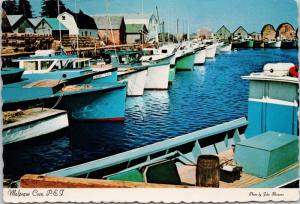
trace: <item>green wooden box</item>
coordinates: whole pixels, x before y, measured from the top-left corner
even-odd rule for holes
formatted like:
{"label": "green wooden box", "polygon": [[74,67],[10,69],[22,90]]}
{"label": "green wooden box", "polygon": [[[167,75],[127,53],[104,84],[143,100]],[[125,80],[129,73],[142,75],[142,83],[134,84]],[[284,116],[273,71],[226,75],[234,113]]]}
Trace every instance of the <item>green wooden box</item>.
{"label": "green wooden box", "polygon": [[290,135],[282,133],[274,132],[267,132],[262,134],[241,142],[236,145],[235,152],[235,160],[239,165],[243,167],[243,171],[249,174],[264,178],[270,177],[275,174],[293,164],[298,162],[298,137],[294,135]]}

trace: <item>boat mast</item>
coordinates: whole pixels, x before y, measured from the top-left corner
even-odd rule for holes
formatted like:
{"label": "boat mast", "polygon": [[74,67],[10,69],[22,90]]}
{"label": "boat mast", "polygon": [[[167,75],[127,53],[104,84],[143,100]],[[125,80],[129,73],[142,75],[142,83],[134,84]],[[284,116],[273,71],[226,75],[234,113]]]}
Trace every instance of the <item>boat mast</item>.
{"label": "boat mast", "polygon": [[[59,31],[60,43],[60,47],[62,47],[62,39],[61,26],[61,22],[59,21],[58,20],[59,24]],[[59,0],[57,0],[58,13],[58,17],[60,14],[60,5]]]}

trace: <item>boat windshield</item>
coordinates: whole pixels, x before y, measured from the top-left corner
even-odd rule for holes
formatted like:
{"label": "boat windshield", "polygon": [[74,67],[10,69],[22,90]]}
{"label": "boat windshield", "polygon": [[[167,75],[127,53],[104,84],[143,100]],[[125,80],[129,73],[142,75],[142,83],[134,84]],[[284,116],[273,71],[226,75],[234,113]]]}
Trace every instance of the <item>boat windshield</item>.
{"label": "boat windshield", "polygon": [[154,54],[153,50],[143,50],[143,54],[146,56],[150,55],[154,55]]}
{"label": "boat windshield", "polygon": [[64,69],[74,69],[75,67],[73,65],[73,61],[71,60],[67,60],[67,61],[63,67],[61,68]]}
{"label": "boat windshield", "polygon": [[53,61],[41,61],[41,70],[47,70],[53,63]]}
{"label": "boat windshield", "polygon": [[25,60],[24,65],[23,67],[27,70],[33,71],[34,70],[38,70],[38,61],[26,61]]}

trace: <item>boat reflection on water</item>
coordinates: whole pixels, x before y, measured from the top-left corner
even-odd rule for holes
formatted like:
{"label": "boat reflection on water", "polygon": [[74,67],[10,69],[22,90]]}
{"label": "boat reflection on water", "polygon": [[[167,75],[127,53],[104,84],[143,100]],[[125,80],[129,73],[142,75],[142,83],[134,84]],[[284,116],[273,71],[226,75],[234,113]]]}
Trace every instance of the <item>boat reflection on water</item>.
{"label": "boat reflection on water", "polygon": [[[106,123],[77,121],[73,121],[70,125],[69,131],[70,139],[70,146],[72,157],[72,163],[80,164],[84,161],[88,161],[94,158],[103,157],[121,152],[127,150],[123,142],[127,140],[121,135],[124,135],[124,123],[112,123],[108,122]],[[115,132],[114,137],[111,137],[112,133],[112,129]]]}

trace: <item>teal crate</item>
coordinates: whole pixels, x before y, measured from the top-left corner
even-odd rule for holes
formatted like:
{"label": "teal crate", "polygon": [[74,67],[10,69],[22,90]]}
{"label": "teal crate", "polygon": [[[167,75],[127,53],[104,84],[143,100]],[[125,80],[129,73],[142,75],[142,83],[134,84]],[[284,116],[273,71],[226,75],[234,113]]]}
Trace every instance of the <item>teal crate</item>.
{"label": "teal crate", "polygon": [[238,164],[243,167],[243,171],[249,174],[251,174],[259,177],[266,178],[271,176],[288,167],[289,166],[298,162],[298,136],[275,132],[267,132],[257,136],[244,141],[240,142],[236,145],[235,152],[235,159]]}

